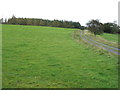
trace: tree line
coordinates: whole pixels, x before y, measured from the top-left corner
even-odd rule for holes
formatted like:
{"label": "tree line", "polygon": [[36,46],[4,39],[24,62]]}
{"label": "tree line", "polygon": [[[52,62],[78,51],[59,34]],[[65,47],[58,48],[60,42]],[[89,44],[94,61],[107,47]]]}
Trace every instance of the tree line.
{"label": "tree line", "polygon": [[88,27],[82,26],[81,25],[79,22],[67,21],[63,20],[65,21],[61,20],[49,20],[45,19],[29,18],[17,18],[13,15],[11,19],[10,17],[7,21],[6,18],[3,23],[3,24],[7,24],[22,25],[28,25],[43,26],[57,27],[68,28],[74,28],[83,29],[81,30],[87,29],[92,32],[92,33],[96,35],[104,33],[107,33],[120,34],[120,28],[117,24],[113,23],[102,23],[98,20],[91,20],[86,24],[87,26]]}
{"label": "tree line", "polygon": [[69,21],[57,20],[49,20],[43,19],[29,18],[17,18],[14,16],[13,15],[11,19],[10,17],[7,21],[5,18],[4,24],[8,24],[21,25],[28,25],[43,26],[48,26],[55,27],[70,28],[77,28],[82,29],[85,27],[81,26],[82,25],[78,22]]}
{"label": "tree line", "polygon": [[86,24],[87,26],[88,31],[89,30],[96,35],[98,35],[104,33],[118,34],[120,34],[120,26],[116,25],[118,24],[112,23],[102,23],[98,20],[92,20],[90,21]]}

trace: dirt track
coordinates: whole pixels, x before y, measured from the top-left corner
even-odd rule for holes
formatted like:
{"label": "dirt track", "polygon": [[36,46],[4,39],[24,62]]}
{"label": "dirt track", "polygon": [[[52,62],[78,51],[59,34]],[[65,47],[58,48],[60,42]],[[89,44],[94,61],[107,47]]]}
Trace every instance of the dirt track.
{"label": "dirt track", "polygon": [[80,37],[85,41],[88,43],[89,43],[95,46],[103,49],[108,51],[109,52],[119,55],[120,55],[120,53],[117,51],[120,51],[120,49],[106,45],[102,43],[96,41],[83,34],[82,30],[81,32],[80,30]]}

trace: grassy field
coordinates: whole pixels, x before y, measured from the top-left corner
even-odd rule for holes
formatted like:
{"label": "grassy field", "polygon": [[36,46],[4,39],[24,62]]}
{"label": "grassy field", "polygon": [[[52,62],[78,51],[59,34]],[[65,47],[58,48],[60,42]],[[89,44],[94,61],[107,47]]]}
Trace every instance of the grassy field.
{"label": "grassy field", "polygon": [[83,42],[79,43],[72,39],[72,34],[74,31],[74,29],[59,28],[51,27],[33,26],[11,25],[3,25],[3,79],[3,88],[117,88],[118,86],[118,73],[117,64],[118,58],[115,56],[107,54],[102,54],[98,51],[86,46]]}
{"label": "grassy field", "polygon": [[120,41],[118,41],[118,37],[120,37],[120,35],[116,34],[111,34],[105,33],[101,35],[100,36],[106,39],[111,41],[118,42],[120,43]]}
{"label": "grassy field", "polygon": [[[102,43],[106,45],[118,48],[120,48],[120,45],[117,40],[118,40],[118,34],[109,34],[105,33],[101,35],[95,35],[88,31],[84,30],[83,33],[88,37],[100,43]],[[106,37],[106,38],[105,39],[105,37]]]}

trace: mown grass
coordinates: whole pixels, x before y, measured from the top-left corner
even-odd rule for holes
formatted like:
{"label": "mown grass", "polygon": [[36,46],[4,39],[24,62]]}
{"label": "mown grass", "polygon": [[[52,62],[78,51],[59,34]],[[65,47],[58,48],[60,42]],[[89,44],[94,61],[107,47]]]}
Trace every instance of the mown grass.
{"label": "mown grass", "polygon": [[83,43],[79,43],[72,39],[72,33],[75,31],[72,29],[60,28],[50,27],[34,26],[12,25],[3,25],[3,79],[3,88],[117,88],[118,86],[118,72],[117,65],[118,59],[116,56],[112,55],[110,56],[106,54],[102,54],[99,52],[89,47],[88,47]]}
{"label": "mown grass", "polygon": [[120,35],[118,34],[111,34],[105,33],[99,36],[104,37],[102,38],[106,39],[110,41],[113,41],[118,43],[119,42],[120,43],[119,39],[118,41],[118,37],[120,37]]}

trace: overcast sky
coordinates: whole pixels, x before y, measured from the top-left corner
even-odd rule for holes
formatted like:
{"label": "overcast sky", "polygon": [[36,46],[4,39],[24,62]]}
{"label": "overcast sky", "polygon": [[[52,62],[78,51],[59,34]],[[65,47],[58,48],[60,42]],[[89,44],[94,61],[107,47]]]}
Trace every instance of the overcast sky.
{"label": "overcast sky", "polygon": [[0,3],[1,3],[0,8],[0,18],[8,18],[12,17],[13,13],[16,17],[31,18],[39,18],[52,20],[57,19],[62,20],[75,21],[79,21],[81,25],[85,25],[89,20],[94,19],[99,19],[101,23],[109,22],[118,21],[118,1],[120,1],[120,0],[1,0]]}

